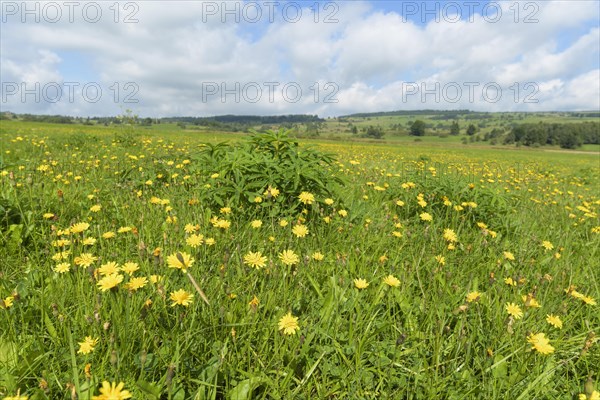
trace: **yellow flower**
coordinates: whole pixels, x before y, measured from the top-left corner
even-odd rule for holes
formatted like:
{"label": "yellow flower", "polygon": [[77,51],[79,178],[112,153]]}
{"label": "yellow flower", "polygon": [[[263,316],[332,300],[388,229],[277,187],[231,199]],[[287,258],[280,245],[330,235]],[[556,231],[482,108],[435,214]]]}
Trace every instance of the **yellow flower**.
{"label": "yellow flower", "polygon": [[225,215],[231,213],[231,208],[229,207],[223,207],[220,209],[220,213]]}
{"label": "yellow flower", "polygon": [[132,396],[130,392],[126,390],[123,390],[124,384],[125,383],[121,382],[117,385],[114,381],[112,384],[106,381],[104,381],[100,390],[101,395],[97,396],[93,396],[92,400],[124,400],[132,398]]}
{"label": "yellow flower", "polygon": [[89,253],[83,253],[79,255],[81,256],[75,257],[74,262],[75,264],[81,267],[88,267],[98,259],[98,258]]}
{"label": "yellow flower", "polygon": [[80,347],[78,351],[78,354],[88,354],[92,352],[99,339],[95,339],[90,336],[86,336],[88,337],[85,337],[84,341],[78,343]]}
{"label": "yellow flower", "polygon": [[256,308],[259,304],[260,302],[258,298],[254,295],[252,300],[247,304],[251,307],[252,307]]}
{"label": "yellow flower", "polygon": [[589,296],[584,296],[580,299],[588,305],[595,305],[597,304],[594,298],[593,298]]}
{"label": "yellow flower", "polygon": [[190,247],[195,248],[199,246],[203,243],[204,243],[204,237],[203,235],[191,234],[186,240],[186,242]]}
{"label": "yellow flower", "polygon": [[117,235],[114,232],[110,231],[109,231],[102,234],[102,238],[106,239],[110,239],[115,237]]}
{"label": "yellow flower", "polygon": [[283,252],[278,255],[279,259],[281,260],[283,264],[290,266],[291,265],[297,264],[299,261],[299,255],[295,254],[293,250],[284,250]]}
{"label": "yellow flower", "polygon": [[420,219],[424,221],[432,221],[432,216],[428,213],[421,213],[420,215]]}
{"label": "yellow flower", "polygon": [[255,202],[253,203],[262,203],[263,200],[261,196],[258,196],[254,197],[253,201]]}
{"label": "yellow flower", "polygon": [[70,269],[70,264],[68,263],[59,263],[61,264],[57,264],[53,269],[54,272],[61,273],[65,273],[69,271]]}
{"label": "yellow flower", "polygon": [[5,308],[9,308],[13,305],[14,301],[14,297],[12,296],[8,296],[3,300],[4,306]]}
{"label": "yellow flower", "polygon": [[546,322],[551,325],[555,327],[555,328],[562,329],[563,324],[561,320],[558,316],[550,314],[546,316]]}
{"label": "yellow flower", "polygon": [[148,282],[147,278],[145,277],[134,277],[126,284],[126,288],[132,291],[136,291],[139,289],[144,287]]}
{"label": "yellow flower", "polygon": [[115,262],[107,262],[109,263],[102,264],[98,270],[98,272],[101,276],[105,276],[115,274],[119,271],[118,264]]}
{"label": "yellow flower", "polygon": [[435,259],[440,265],[444,265],[446,264],[445,257],[444,257],[441,255],[437,255],[436,257],[435,255]]}
{"label": "yellow flower", "polygon": [[326,205],[332,205],[334,204],[334,200],[330,198],[326,198],[324,201]]}
{"label": "yellow flower", "polygon": [[195,260],[187,253],[178,252],[167,257],[167,261],[168,267],[171,268],[181,269],[182,272],[186,272],[187,268],[191,267]]}
{"label": "yellow flower", "polygon": [[138,270],[139,268],[138,264],[133,262],[127,262],[119,269],[123,272],[126,273],[131,276],[134,272]]}
{"label": "yellow flower", "polygon": [[44,213],[43,216],[44,219],[49,219],[54,218],[55,214],[51,213]]}
{"label": "yellow flower", "polygon": [[539,353],[544,354],[550,354],[554,352],[554,347],[549,344],[549,340],[546,338],[544,333],[534,334],[533,333],[528,336],[527,341],[532,344],[532,350],[534,349],[538,351]]}
{"label": "yellow flower", "polygon": [[[22,395],[20,394],[20,390],[17,390],[17,394],[14,396],[4,397],[3,400],[28,400],[28,396]],[[1,171],[4,172],[6,171]]]}
{"label": "yellow flower", "polygon": [[285,335],[291,335],[295,334],[298,329],[299,331],[298,317],[293,317],[290,311],[285,315],[279,320],[278,326],[280,331],[281,329]]}
{"label": "yellow flower", "polygon": [[343,210],[339,210],[338,213],[341,217],[346,217],[348,213],[346,212],[348,211],[341,209]]}
{"label": "yellow flower", "polygon": [[300,224],[299,225],[295,225],[292,230],[293,234],[297,236],[298,237],[305,237],[309,232],[308,228],[304,225]]}
{"label": "yellow flower", "polygon": [[196,232],[198,229],[199,231],[199,225],[196,225],[188,223],[188,224],[185,225],[184,230],[186,233],[190,234]]}
{"label": "yellow flower", "polygon": [[298,197],[301,203],[302,202],[304,204],[312,204],[315,200],[314,194],[307,192],[304,191],[303,193],[302,191]]}
{"label": "yellow flower", "polygon": [[455,232],[451,229],[445,229],[443,233],[443,238],[447,241],[453,243],[458,241],[457,236]]}
{"label": "yellow flower", "polygon": [[94,245],[97,241],[97,239],[92,237],[87,237],[89,238],[85,238],[82,242],[82,244],[86,246],[90,246]]}
{"label": "yellow flower", "polygon": [[279,221],[279,225],[282,227],[286,227],[288,225],[288,221],[284,219],[282,219]]}
{"label": "yellow flower", "polygon": [[600,400],[600,392],[596,391],[598,390],[593,390],[589,397],[585,394],[579,394],[578,399],[579,400]]}
{"label": "yellow flower", "polygon": [[504,283],[510,286],[516,286],[516,282],[514,281],[512,277],[507,277],[506,279],[505,277]]}
{"label": "yellow flower", "polygon": [[90,211],[96,213],[100,211],[102,207],[101,205],[95,205],[90,208]]}
{"label": "yellow flower", "polygon": [[126,227],[121,227],[116,231],[119,233],[126,233],[132,231],[132,228],[128,226],[124,226]]}
{"label": "yellow flower", "polygon": [[82,222],[80,223],[78,223],[71,226],[70,231],[73,233],[80,233],[88,229],[90,225],[88,223]]}
{"label": "yellow flower", "polygon": [[506,303],[506,304],[505,308],[508,314],[512,316],[516,319],[519,319],[523,317],[523,313],[521,309],[517,304],[513,303]]}
{"label": "yellow flower", "polygon": [[205,244],[208,246],[211,246],[215,244],[216,244],[216,240],[213,238],[208,238],[205,240]]}
{"label": "yellow flower", "polygon": [[504,254],[503,255],[506,260],[513,261],[515,260],[513,253],[506,251],[502,253]]}
{"label": "yellow flower", "polygon": [[406,204],[403,201],[399,200],[397,200],[395,204],[400,207],[402,207]]}
{"label": "yellow flower", "polygon": [[383,282],[389,286],[392,287],[397,287],[400,285],[400,281],[394,276],[391,274],[384,278]]}
{"label": "yellow flower", "polygon": [[180,289],[170,294],[170,298],[172,301],[171,307],[172,305],[172,307],[176,305],[182,305],[186,307],[190,305],[193,301],[193,299],[194,295],[188,292],[183,289]]}
{"label": "yellow flower", "polygon": [[263,223],[262,222],[261,220],[253,220],[251,223],[251,227],[256,229],[261,227]]}
{"label": "yellow flower", "polygon": [[311,256],[312,259],[318,261],[322,261],[324,259],[324,255],[321,253],[317,251],[318,252],[314,252]]}
{"label": "yellow flower", "polygon": [[466,297],[466,301],[470,303],[473,302],[478,301],[481,297],[482,295],[483,294],[477,291],[473,291],[473,292],[468,293]]}
{"label": "yellow flower", "polygon": [[543,241],[542,243],[542,247],[543,247],[547,250],[552,250],[554,247],[552,243],[548,241]]}
{"label": "yellow flower", "polygon": [[361,278],[356,278],[358,279],[354,279],[354,284],[357,289],[364,289],[368,287],[369,285],[369,284],[366,280]]}
{"label": "yellow flower", "polygon": [[107,291],[115,287],[120,283],[123,281],[123,275],[115,273],[114,274],[108,275],[102,278],[102,279],[97,282],[97,285],[100,289],[103,292]]}
{"label": "yellow flower", "polygon": [[522,296],[522,299],[525,304],[526,307],[538,308],[542,307],[541,306],[531,293],[530,294]]}
{"label": "yellow flower", "polygon": [[244,264],[248,265],[254,268],[258,269],[266,266],[267,257],[263,256],[262,256],[261,252],[248,252],[244,257]]}

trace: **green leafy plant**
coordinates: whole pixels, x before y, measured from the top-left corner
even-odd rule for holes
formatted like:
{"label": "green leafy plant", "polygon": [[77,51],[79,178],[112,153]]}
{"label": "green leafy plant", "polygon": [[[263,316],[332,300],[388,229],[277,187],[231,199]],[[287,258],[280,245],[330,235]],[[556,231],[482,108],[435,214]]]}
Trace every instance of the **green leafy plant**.
{"label": "green leafy plant", "polygon": [[[204,193],[203,200],[214,206],[230,206],[248,208],[254,206],[277,213],[283,209],[296,210],[302,205],[298,200],[298,195],[304,191],[312,193],[317,200],[333,196],[342,180],[333,173],[331,167],[336,160],[333,156],[309,147],[300,147],[297,141],[289,137],[290,131],[281,129],[277,131],[270,130],[263,132],[252,131],[251,135],[244,143],[238,144],[219,143],[215,145],[207,144],[195,157],[195,165],[192,169],[210,186]],[[270,188],[277,189],[279,193],[275,196],[270,192],[265,193]],[[257,203],[256,197],[264,197],[268,201]]]}

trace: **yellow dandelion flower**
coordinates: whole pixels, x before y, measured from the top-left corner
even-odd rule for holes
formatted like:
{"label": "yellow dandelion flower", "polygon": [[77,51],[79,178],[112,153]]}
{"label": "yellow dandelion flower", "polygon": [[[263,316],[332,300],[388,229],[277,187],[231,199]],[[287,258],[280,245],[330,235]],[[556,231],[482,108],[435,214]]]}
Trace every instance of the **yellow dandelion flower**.
{"label": "yellow dandelion flower", "polygon": [[312,204],[315,200],[313,193],[302,191],[298,197],[298,198],[302,204],[308,205]]}
{"label": "yellow dandelion flower", "polygon": [[97,204],[97,205],[92,206],[90,209],[90,211],[95,213],[99,212],[102,208],[102,206]]}
{"label": "yellow dandelion flower", "polygon": [[551,242],[547,241],[543,241],[542,244],[542,248],[543,246],[545,250],[550,250],[554,249],[554,245]]}
{"label": "yellow dandelion flower", "polygon": [[442,264],[442,266],[446,264],[445,257],[444,257],[441,255],[437,255],[436,257],[435,255],[435,259],[441,266]]}
{"label": "yellow dandelion flower", "polygon": [[354,284],[357,289],[364,289],[368,287],[369,285],[369,284],[365,279],[361,278],[356,278],[358,279],[354,279]]}
{"label": "yellow dandelion flower", "polygon": [[195,248],[199,246],[204,243],[204,235],[192,234],[186,240],[186,242],[190,247]]}
{"label": "yellow dandelion flower", "polygon": [[453,243],[458,241],[456,233],[451,229],[445,229],[443,233],[443,238],[447,241]]}
{"label": "yellow dandelion flower", "polygon": [[70,231],[75,234],[83,232],[88,229],[90,225],[87,223],[83,222],[72,225],[70,228]]}
{"label": "yellow dandelion flower", "polygon": [[116,231],[119,233],[126,233],[132,231],[132,227],[126,226],[125,227],[121,227]]}
{"label": "yellow dandelion flower", "polygon": [[170,300],[172,300],[172,302],[171,306],[181,305],[186,307],[190,305],[193,301],[193,299],[194,295],[182,289],[177,290],[177,291],[170,293]]}
{"label": "yellow dandelion flower", "polygon": [[132,398],[131,393],[127,390],[123,390],[124,385],[123,381],[118,384],[114,382],[110,383],[106,381],[104,381],[100,390],[101,395],[97,396],[93,396],[92,400],[124,400]]}
{"label": "yellow dandelion flower", "polygon": [[298,263],[299,261],[299,256],[292,250],[285,250],[279,254],[278,257],[282,262],[284,264],[288,266],[294,265]]}
{"label": "yellow dandelion flower", "polygon": [[466,301],[470,303],[473,302],[479,301],[479,300],[483,294],[477,291],[473,291],[473,292],[468,293],[466,297]]}
{"label": "yellow dandelion flower", "polygon": [[513,303],[506,303],[505,308],[506,312],[510,315],[516,319],[519,319],[523,317],[523,313],[521,309],[517,304]]}
{"label": "yellow dandelion flower", "polygon": [[528,336],[527,340],[532,346],[532,350],[535,350],[544,355],[553,353],[555,349],[550,344],[548,339],[546,338],[544,333],[533,334],[533,333]]}
{"label": "yellow dandelion flower", "polygon": [[105,276],[114,274],[118,273],[119,270],[118,265],[116,262],[109,262],[104,264],[102,264],[99,269],[98,267],[98,272],[101,276]]}
{"label": "yellow dandelion flower", "polygon": [[308,228],[304,225],[300,224],[299,225],[295,225],[292,230],[292,233],[297,237],[305,237],[309,232]]}
{"label": "yellow dandelion flower", "polygon": [[255,229],[262,227],[263,222],[260,220],[253,220],[251,223],[251,227]]}
{"label": "yellow dandelion flower", "polygon": [[94,256],[90,253],[83,253],[76,257],[75,256],[74,262],[75,264],[81,267],[88,267],[92,264],[99,258]]}
{"label": "yellow dandelion flower", "polygon": [[506,251],[505,252],[504,250],[503,255],[506,260],[513,261],[515,260],[513,253]]}
{"label": "yellow dandelion flower", "polygon": [[432,217],[429,213],[421,213],[419,216],[422,221],[432,221],[433,218]]}
{"label": "yellow dandelion flower", "polygon": [[324,255],[321,253],[317,251],[318,252],[314,252],[311,256],[312,259],[316,261],[322,261],[324,259]]}
{"label": "yellow dandelion flower", "polygon": [[70,264],[68,263],[59,263],[61,264],[57,264],[53,269],[54,272],[60,273],[64,273],[69,272],[70,268]]}
{"label": "yellow dandelion flower", "polygon": [[116,236],[115,232],[109,231],[102,234],[102,238],[106,239],[110,239],[115,237]]}
{"label": "yellow dandelion flower", "polygon": [[188,268],[192,266],[195,260],[187,253],[178,252],[171,255],[167,257],[167,264],[169,268],[173,268],[183,270],[181,271],[186,272]]}
{"label": "yellow dandelion flower", "polygon": [[97,344],[99,339],[97,338],[95,339],[90,336],[86,336],[88,337],[85,337],[84,341],[78,343],[80,347],[77,353],[80,354],[88,354],[92,352]]}
{"label": "yellow dandelion flower", "polygon": [[120,268],[120,272],[121,271],[128,274],[130,277],[135,271],[139,270],[139,267],[137,263],[131,262],[127,262],[123,264],[124,265]]}
{"label": "yellow dandelion flower", "polygon": [[123,275],[115,273],[110,275],[105,276],[97,282],[97,285],[102,292],[104,292],[116,287],[123,281]]}
{"label": "yellow dandelion flower", "polygon": [[339,210],[338,213],[340,216],[345,218],[348,214],[348,212],[346,210],[342,209],[343,210]]}
{"label": "yellow dandelion flower", "polygon": [[55,217],[55,214],[51,213],[44,213],[43,216],[44,219],[51,219]]}
{"label": "yellow dandelion flower", "polygon": [[332,205],[334,204],[334,200],[330,198],[326,198],[324,201],[326,205]]}
{"label": "yellow dandelion flower", "polygon": [[284,219],[282,219],[279,221],[279,225],[282,227],[286,227],[288,225],[288,221]]}
{"label": "yellow dandelion flower", "polygon": [[560,318],[560,317],[557,316],[552,314],[548,314],[546,318],[546,322],[554,327],[558,329],[562,329],[563,324]]}
{"label": "yellow dandelion flower", "polygon": [[383,282],[389,286],[392,287],[397,287],[400,285],[400,281],[394,276],[391,274],[384,278]]}
{"label": "yellow dandelion flower", "polygon": [[210,246],[212,246],[216,244],[216,240],[213,238],[207,238],[205,241],[205,245]]}
{"label": "yellow dandelion flower", "polygon": [[184,231],[189,234],[196,232],[200,228],[199,225],[196,225],[189,223],[184,226]]}
{"label": "yellow dandelion flower", "polygon": [[516,286],[516,283],[512,277],[508,277],[504,279],[504,283],[510,286]]}
{"label": "yellow dandelion flower", "polygon": [[220,213],[226,215],[231,213],[231,208],[229,207],[223,207],[220,209]]}
{"label": "yellow dandelion flower", "polygon": [[127,290],[136,291],[141,288],[142,288],[147,285],[148,281],[146,277],[133,277],[126,285]]}
{"label": "yellow dandelion flower", "polygon": [[245,264],[257,269],[262,268],[266,266],[267,258],[266,256],[262,256],[261,252],[248,252],[244,257],[244,264]]}
{"label": "yellow dandelion flower", "polygon": [[291,335],[295,334],[298,329],[299,331],[298,317],[294,317],[289,311],[288,314],[284,315],[278,322],[279,330],[283,331],[284,335]]}

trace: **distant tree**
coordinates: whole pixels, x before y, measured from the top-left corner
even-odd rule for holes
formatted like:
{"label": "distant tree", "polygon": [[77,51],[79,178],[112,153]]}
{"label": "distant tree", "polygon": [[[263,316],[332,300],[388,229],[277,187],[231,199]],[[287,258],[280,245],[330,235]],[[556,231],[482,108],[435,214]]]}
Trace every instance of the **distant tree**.
{"label": "distant tree", "polygon": [[354,124],[351,129],[352,134],[356,135],[358,133],[358,129]]}
{"label": "distant tree", "polygon": [[455,136],[460,134],[460,127],[458,123],[459,122],[455,120],[452,124],[450,130],[450,134]]}
{"label": "distant tree", "polygon": [[582,141],[581,137],[575,132],[573,131],[569,131],[559,137],[559,143],[561,148],[570,149],[574,149],[581,146],[582,145]]}
{"label": "distant tree", "polygon": [[374,126],[370,125],[367,129],[366,132],[366,136],[378,139],[382,138],[384,135],[383,129],[379,126]]}
{"label": "distant tree", "polygon": [[420,120],[417,120],[411,125],[410,130],[410,135],[415,136],[424,136],[425,134],[425,128],[426,126],[424,122]]}
{"label": "distant tree", "polygon": [[470,124],[467,129],[466,133],[468,134],[466,135],[472,136],[476,133],[477,129],[473,124]]}

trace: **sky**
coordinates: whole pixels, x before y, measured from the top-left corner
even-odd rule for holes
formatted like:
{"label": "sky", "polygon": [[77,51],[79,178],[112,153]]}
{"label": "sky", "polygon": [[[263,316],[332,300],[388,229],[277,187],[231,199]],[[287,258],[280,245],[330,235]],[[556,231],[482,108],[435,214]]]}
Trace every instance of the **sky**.
{"label": "sky", "polygon": [[1,1],[0,6],[0,109],[17,113],[54,114],[77,116],[112,116],[130,110],[142,117],[245,115],[315,114],[328,117],[364,112],[422,109],[492,111],[575,111],[600,109],[600,2],[596,0],[540,1],[177,1]]}

